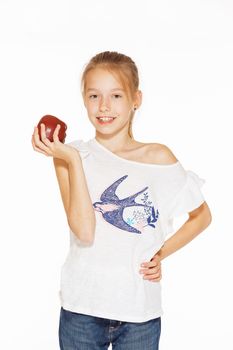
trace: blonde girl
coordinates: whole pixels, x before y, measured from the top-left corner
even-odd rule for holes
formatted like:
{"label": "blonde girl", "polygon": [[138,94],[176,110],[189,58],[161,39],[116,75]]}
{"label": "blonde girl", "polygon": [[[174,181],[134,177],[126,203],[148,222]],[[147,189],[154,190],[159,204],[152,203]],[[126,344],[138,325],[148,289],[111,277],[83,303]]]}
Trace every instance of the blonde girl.
{"label": "blonde girl", "polygon": [[[89,61],[84,70],[81,81],[81,92],[88,117],[95,130],[95,136],[87,141],[82,140],[81,132],[77,130],[78,138],[67,144],[61,143],[58,138],[59,124],[53,134],[53,143],[45,137],[45,125],[41,125],[41,142],[36,127],[32,136],[32,143],[34,150],[53,158],[57,178],[69,229],[70,239],[70,250],[61,270],[61,283],[59,293],[61,304],[59,326],[59,342],[61,350],[100,350],[108,349],[111,343],[113,350],[158,350],[161,331],[161,317],[163,313],[161,302],[161,261],[191,241],[211,223],[211,214],[200,188],[205,181],[192,171],[184,169],[181,163],[166,145],[158,143],[146,143],[133,139],[132,124],[135,113],[142,103],[142,93],[139,87],[138,70],[134,61],[122,53],[106,51],[97,54]],[[174,217],[188,212],[188,220],[174,233],[172,223]],[[167,240],[168,233],[173,233]]]}

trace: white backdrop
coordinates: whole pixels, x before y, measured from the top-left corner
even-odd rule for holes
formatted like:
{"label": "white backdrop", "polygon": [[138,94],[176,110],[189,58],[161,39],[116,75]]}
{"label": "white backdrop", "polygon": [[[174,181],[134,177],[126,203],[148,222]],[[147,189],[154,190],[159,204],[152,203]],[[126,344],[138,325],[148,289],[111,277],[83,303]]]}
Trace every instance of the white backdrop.
{"label": "white backdrop", "polygon": [[[53,114],[67,122],[68,127],[66,143],[78,138],[86,140],[94,136],[94,130],[88,119],[81,97],[80,80],[83,67],[94,54],[107,50],[117,51],[130,56],[138,65],[143,102],[135,117],[133,129],[135,139],[144,142],[159,142],[168,145],[186,169],[192,170],[206,180],[203,191],[212,212],[213,220],[210,226],[193,241],[166,259],[162,263],[163,314],[160,350],[232,350],[232,223],[232,129],[229,122],[232,118],[233,68],[233,4],[231,0],[176,0],[152,1],[120,0],[116,1],[32,0],[0,0],[0,36],[1,54],[0,58],[1,126],[1,223],[0,264],[1,282],[0,343],[2,349],[45,350],[58,350],[58,321],[60,309],[59,298],[60,269],[65,260],[69,246],[69,232],[51,158],[34,151],[30,143],[33,128],[44,114]],[[176,223],[178,227],[185,218],[179,218]]]}

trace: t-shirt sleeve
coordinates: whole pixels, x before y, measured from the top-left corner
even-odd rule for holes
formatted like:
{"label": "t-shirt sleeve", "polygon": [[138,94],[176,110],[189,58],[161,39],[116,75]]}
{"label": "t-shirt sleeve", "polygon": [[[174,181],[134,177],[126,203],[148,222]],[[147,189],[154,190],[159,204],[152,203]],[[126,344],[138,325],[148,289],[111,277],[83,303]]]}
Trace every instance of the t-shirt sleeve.
{"label": "t-shirt sleeve", "polygon": [[86,158],[89,154],[89,151],[87,145],[82,139],[77,139],[79,140],[74,140],[68,143],[65,144],[72,147],[73,147],[78,150],[79,153],[81,158],[82,159]]}
{"label": "t-shirt sleeve", "polygon": [[[169,233],[173,232],[173,222],[174,218],[184,214],[192,211],[200,206],[205,200],[202,190],[202,187],[206,180],[202,178],[196,173],[190,170],[185,170],[182,166],[178,169],[177,180],[172,182],[175,188],[170,188],[172,194],[166,204],[165,216],[166,224],[165,236]],[[176,174],[173,175],[176,177]]]}
{"label": "t-shirt sleeve", "polygon": [[204,179],[199,177],[196,173],[190,170],[186,170],[186,180],[184,185],[171,202],[169,208],[168,217],[174,217],[190,212],[195,209],[199,207],[205,200],[201,188],[205,181]]}

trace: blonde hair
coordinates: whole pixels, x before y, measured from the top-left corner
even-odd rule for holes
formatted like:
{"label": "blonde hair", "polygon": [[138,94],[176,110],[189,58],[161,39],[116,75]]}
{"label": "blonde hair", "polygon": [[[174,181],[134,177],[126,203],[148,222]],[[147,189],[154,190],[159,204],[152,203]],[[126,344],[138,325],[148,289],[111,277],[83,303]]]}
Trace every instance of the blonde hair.
{"label": "blonde hair", "polygon": [[[138,70],[134,61],[129,57],[123,54],[113,51],[106,51],[97,54],[93,57],[90,60],[86,65],[81,78],[81,88],[83,99],[85,95],[86,83],[86,77],[88,72],[93,69],[98,68],[102,68],[107,70],[112,73],[115,77],[119,79],[122,85],[126,92],[128,100],[131,101],[134,99],[136,91],[138,90],[139,85],[139,81]],[[129,127],[128,132],[129,136],[133,139],[132,128],[132,121],[135,113],[134,109],[131,114]]]}

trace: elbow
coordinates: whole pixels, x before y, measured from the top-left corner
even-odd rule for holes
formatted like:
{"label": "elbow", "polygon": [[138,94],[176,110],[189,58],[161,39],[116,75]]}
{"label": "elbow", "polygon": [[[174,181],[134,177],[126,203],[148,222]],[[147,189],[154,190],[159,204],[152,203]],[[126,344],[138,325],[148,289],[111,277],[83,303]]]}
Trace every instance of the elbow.
{"label": "elbow", "polygon": [[92,245],[94,241],[94,232],[92,231],[88,231],[80,232],[79,230],[78,236],[81,242],[86,245]]}
{"label": "elbow", "polygon": [[212,222],[212,218],[211,214],[209,215],[210,214],[203,216],[202,220],[203,224],[203,229],[206,229],[211,223]]}
{"label": "elbow", "polygon": [[209,212],[208,219],[207,218],[208,223],[208,227],[211,223],[212,221],[212,216],[211,212]]}
{"label": "elbow", "polygon": [[68,220],[68,223],[71,230],[80,241],[84,244],[90,245],[93,244],[94,239],[95,227],[95,222],[91,223],[90,223],[87,225],[86,226],[81,224],[81,225],[78,224]]}
{"label": "elbow", "polygon": [[198,217],[200,221],[201,220],[203,227],[204,228],[208,227],[211,224],[212,220],[212,215],[209,207],[207,203],[205,201],[203,204],[196,209],[189,213],[189,218],[192,219]]}
{"label": "elbow", "polygon": [[212,220],[212,215],[209,207],[206,203],[204,215],[205,217],[206,227],[207,227],[211,224]]}
{"label": "elbow", "polygon": [[74,227],[71,225],[69,225],[71,230],[81,243],[87,245],[92,245],[94,241],[94,233],[92,231],[90,232],[86,230],[87,231],[82,231],[78,230]]}

